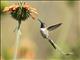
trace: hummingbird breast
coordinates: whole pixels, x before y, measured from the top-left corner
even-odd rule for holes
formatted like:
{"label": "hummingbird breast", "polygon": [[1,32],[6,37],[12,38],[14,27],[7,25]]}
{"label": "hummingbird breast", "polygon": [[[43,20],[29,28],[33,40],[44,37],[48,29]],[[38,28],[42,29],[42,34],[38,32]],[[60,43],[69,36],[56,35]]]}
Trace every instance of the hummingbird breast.
{"label": "hummingbird breast", "polygon": [[45,28],[41,28],[41,31],[40,31],[42,35],[44,38],[48,38],[49,34],[47,29]]}

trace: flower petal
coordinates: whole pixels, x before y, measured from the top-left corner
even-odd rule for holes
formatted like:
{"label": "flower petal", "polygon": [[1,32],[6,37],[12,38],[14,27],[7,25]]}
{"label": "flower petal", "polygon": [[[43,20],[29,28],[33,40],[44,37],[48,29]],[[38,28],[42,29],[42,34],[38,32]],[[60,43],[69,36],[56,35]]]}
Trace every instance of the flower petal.
{"label": "flower petal", "polygon": [[31,16],[34,21],[36,17],[31,13],[30,12],[30,16]]}
{"label": "flower petal", "polygon": [[38,12],[34,11],[35,10],[30,10],[30,12],[35,14],[38,15]]}
{"label": "flower petal", "polygon": [[30,10],[34,10],[37,11],[37,9],[30,7],[29,8]]}
{"label": "flower petal", "polygon": [[29,4],[28,3],[24,3],[23,7],[27,9],[28,11],[29,9]]}
{"label": "flower petal", "polygon": [[5,7],[3,11],[4,12],[5,12],[9,11],[9,7]]}

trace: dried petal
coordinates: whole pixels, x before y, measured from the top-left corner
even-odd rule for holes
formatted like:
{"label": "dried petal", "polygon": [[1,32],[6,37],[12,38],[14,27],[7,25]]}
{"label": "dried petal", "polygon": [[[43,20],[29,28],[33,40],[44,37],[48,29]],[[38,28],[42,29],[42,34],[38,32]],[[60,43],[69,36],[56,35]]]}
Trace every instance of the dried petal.
{"label": "dried petal", "polygon": [[19,5],[18,4],[14,4],[8,7],[5,7],[3,11],[4,12],[12,11],[13,10],[17,10],[15,9],[19,7]]}
{"label": "dried petal", "polygon": [[35,19],[35,18],[33,14],[31,12],[30,15],[31,16],[34,21]]}
{"label": "dried petal", "polygon": [[30,7],[29,8],[30,10],[34,10],[37,11],[37,9]]}
{"label": "dried petal", "polygon": [[8,8],[14,10],[15,10],[20,6],[17,4],[13,4],[15,5],[12,5]]}
{"label": "dried petal", "polygon": [[36,18],[36,16],[32,13],[30,13],[30,15],[34,21]]}
{"label": "dried petal", "polygon": [[38,15],[38,12],[34,11],[35,10],[30,10],[30,12],[35,14]]}
{"label": "dried petal", "polygon": [[13,6],[13,10],[16,10],[19,6],[20,5],[16,4]]}
{"label": "dried petal", "polygon": [[4,12],[5,12],[9,11],[9,7],[5,7],[3,11]]}
{"label": "dried petal", "polygon": [[29,4],[28,3],[24,3],[23,7],[27,10],[29,10]]}

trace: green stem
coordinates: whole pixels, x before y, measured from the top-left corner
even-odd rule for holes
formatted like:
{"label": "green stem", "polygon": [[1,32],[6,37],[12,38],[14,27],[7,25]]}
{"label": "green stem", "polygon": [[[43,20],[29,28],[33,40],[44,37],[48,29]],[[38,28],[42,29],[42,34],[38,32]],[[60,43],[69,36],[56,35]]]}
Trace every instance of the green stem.
{"label": "green stem", "polygon": [[[13,60],[17,60],[17,54],[19,46],[20,36],[21,38],[21,33],[20,28],[19,28],[16,33],[16,39],[15,48]],[[19,25],[18,23],[17,25]]]}

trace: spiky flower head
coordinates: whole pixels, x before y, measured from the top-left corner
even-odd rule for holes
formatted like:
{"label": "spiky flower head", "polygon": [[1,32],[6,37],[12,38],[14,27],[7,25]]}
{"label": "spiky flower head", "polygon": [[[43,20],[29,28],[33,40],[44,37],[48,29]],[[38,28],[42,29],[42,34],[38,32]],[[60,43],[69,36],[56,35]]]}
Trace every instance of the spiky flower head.
{"label": "spiky flower head", "polygon": [[17,20],[23,20],[23,21],[27,19],[27,18],[31,16],[33,20],[35,19],[38,14],[36,9],[31,7],[28,3],[24,2],[25,3],[21,2],[20,3],[16,3],[8,7],[5,7],[3,11],[4,12],[9,12],[13,18],[15,18]]}

